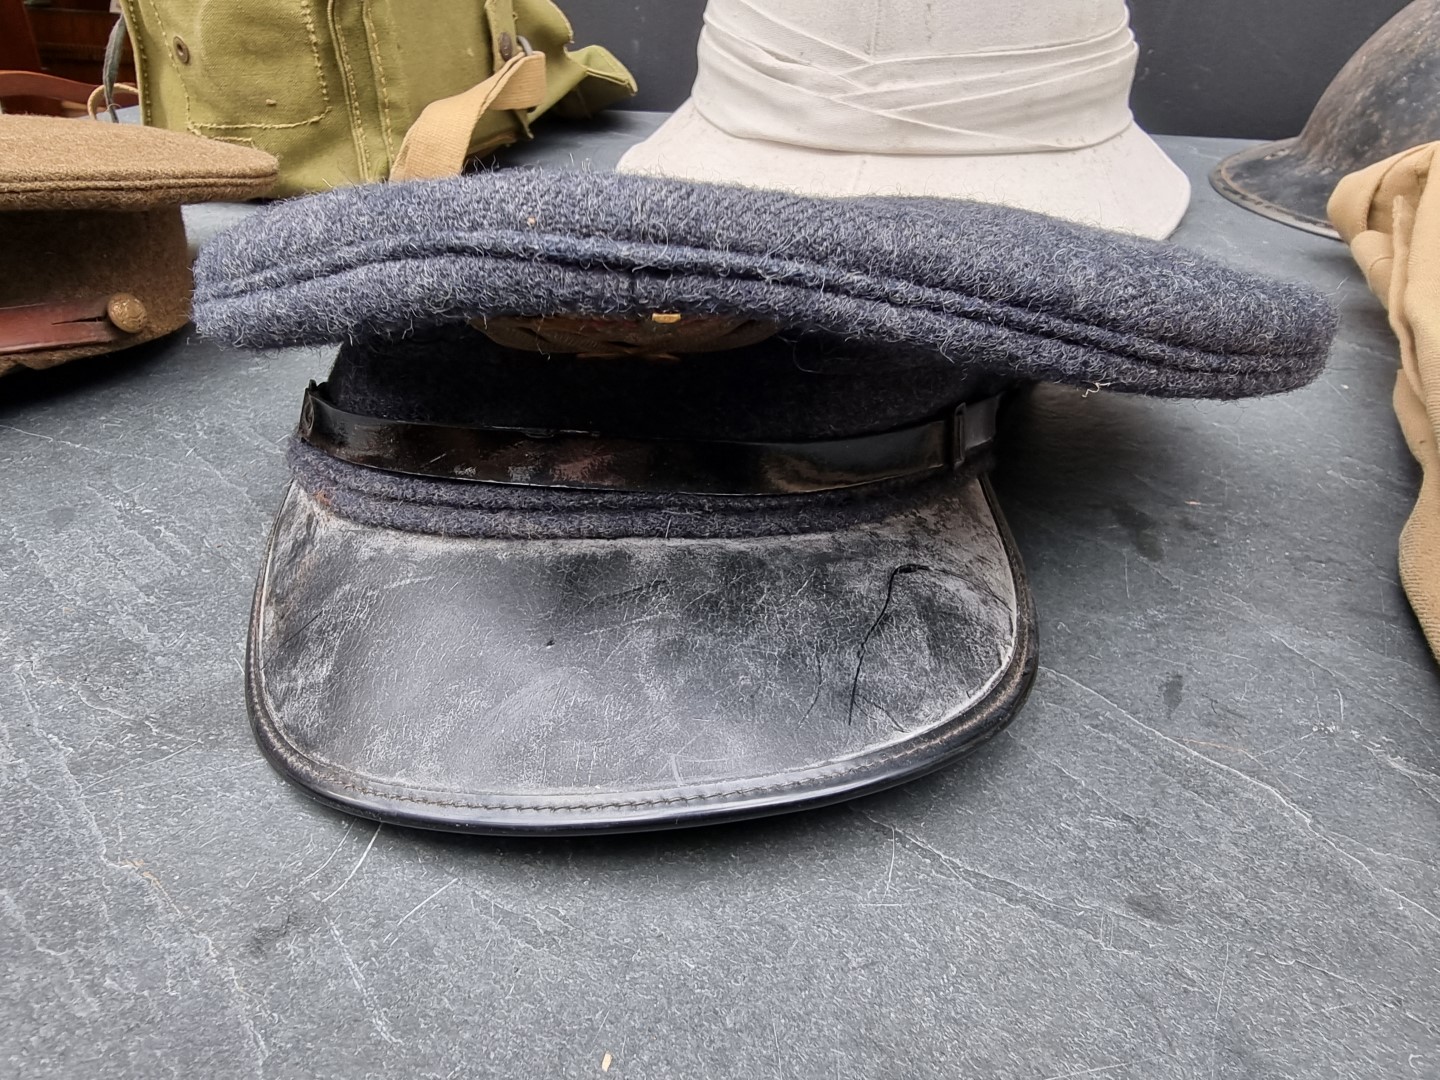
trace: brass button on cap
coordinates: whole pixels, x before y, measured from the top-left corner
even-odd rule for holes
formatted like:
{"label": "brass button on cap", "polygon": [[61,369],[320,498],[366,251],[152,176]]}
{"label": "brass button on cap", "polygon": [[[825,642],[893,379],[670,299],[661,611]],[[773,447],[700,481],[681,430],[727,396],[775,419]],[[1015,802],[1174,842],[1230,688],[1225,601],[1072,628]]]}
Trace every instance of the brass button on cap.
{"label": "brass button on cap", "polygon": [[175,57],[182,64],[188,64],[190,61],[190,52],[187,45],[182,38],[177,35],[174,38],[172,44]]}
{"label": "brass button on cap", "polygon": [[108,302],[106,313],[108,318],[117,328],[126,333],[135,334],[143,330],[147,324],[148,314],[142,302],[132,294],[121,294],[113,295]]}

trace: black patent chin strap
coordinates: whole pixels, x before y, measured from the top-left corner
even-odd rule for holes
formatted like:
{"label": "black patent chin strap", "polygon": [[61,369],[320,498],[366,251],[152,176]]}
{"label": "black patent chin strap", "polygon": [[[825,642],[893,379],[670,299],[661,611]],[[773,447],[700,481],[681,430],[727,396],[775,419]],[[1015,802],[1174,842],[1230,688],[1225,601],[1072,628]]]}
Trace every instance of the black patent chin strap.
{"label": "black patent chin strap", "polygon": [[964,404],[931,421],[879,434],[805,442],[723,441],[622,438],[589,432],[444,425],[373,418],[341,410],[328,399],[326,387],[312,383],[306,391],[298,435],[304,442],[341,461],[400,474],[447,480],[554,489],[731,496],[795,495],[837,491],[952,472],[994,442],[999,396]]}

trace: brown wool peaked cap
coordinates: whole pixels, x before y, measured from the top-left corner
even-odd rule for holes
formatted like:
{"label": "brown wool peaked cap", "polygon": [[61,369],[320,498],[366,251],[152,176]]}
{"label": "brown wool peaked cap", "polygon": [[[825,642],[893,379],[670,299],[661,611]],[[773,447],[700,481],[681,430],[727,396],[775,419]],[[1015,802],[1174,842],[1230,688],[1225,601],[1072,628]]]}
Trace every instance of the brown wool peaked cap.
{"label": "brown wool peaked cap", "polygon": [[0,376],[22,367],[35,369],[131,347],[169,334],[188,322],[192,284],[181,204],[198,202],[248,199],[266,194],[276,180],[276,159],[253,149],[181,133],[110,122],[0,114]]}

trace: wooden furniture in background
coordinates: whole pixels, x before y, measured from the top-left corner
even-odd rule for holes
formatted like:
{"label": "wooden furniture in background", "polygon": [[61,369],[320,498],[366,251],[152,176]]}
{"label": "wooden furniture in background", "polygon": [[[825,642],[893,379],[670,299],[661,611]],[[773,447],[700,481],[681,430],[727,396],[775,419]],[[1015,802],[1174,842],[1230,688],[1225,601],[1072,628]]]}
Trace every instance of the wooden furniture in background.
{"label": "wooden furniture in background", "polygon": [[[0,103],[6,111],[58,115],[82,113],[91,89],[102,82],[105,48],[117,17],[109,9],[109,0],[0,0]],[[127,49],[122,59],[119,82],[134,82],[134,69]],[[119,94],[117,104],[134,104],[134,94]]]}
{"label": "wooden furniture in background", "polygon": [[[0,0],[0,71],[29,72],[40,72],[42,68],[37,45],[22,0]],[[28,85],[17,85],[13,82],[6,87],[0,87],[0,102],[8,111],[39,113],[54,115],[63,111],[60,105],[48,96],[22,96],[34,92],[35,88]]]}
{"label": "wooden furniture in background", "polygon": [[[110,11],[109,0],[29,0],[24,5],[37,46],[43,70],[62,77],[95,85],[101,82],[106,44],[118,16]],[[127,51],[122,61],[119,82],[134,82],[134,70]]]}
{"label": "wooden furniture in background", "polygon": [[0,68],[19,70],[40,70],[40,59],[35,39],[22,0],[0,0]]}

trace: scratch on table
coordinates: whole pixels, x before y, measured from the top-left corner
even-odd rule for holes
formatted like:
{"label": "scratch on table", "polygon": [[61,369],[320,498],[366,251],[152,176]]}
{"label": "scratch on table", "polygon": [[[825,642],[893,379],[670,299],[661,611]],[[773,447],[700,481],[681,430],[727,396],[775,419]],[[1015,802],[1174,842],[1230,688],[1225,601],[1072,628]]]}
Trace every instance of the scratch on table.
{"label": "scratch on table", "polygon": [[368,1017],[373,1027],[383,1040],[393,1045],[404,1045],[391,1031],[388,1023],[365,982],[359,967],[355,961],[337,926],[333,920],[327,920],[331,936],[336,943],[349,970],[352,982],[360,995]]}
{"label": "scratch on table", "polygon": [[408,920],[458,882],[458,877],[451,879],[446,883],[435,890],[398,920],[391,935],[386,942],[387,947],[397,939],[400,929]]}
{"label": "scratch on table", "polygon": [[325,869],[341,850],[353,826],[353,819],[347,821],[343,832],[335,847],[324,862],[302,880],[297,884],[303,885],[315,877]]}
{"label": "scratch on table", "polygon": [[1315,822],[1314,816],[1271,785],[1238,769],[1215,760],[1144,722],[1092,688],[1066,674],[1041,665],[1039,670],[1050,676],[1063,680],[1093,696],[1109,707],[1115,714],[1154,737],[1177,748],[1183,753],[1198,760],[1213,769],[1230,775],[1266,793],[1299,820],[1306,832],[1339,855],[1359,868],[1377,889],[1424,914],[1430,920],[1440,925],[1440,915],[1413,898],[1381,882],[1366,862],[1342,847]]}
{"label": "scratch on table", "polygon": [[1222,968],[1222,975],[1217,995],[1214,1013],[1214,1019],[1218,1021],[1221,1009],[1228,976],[1231,954],[1231,946],[1227,941],[1226,945],[1224,962]]}
{"label": "scratch on table", "polygon": [[378,824],[370,840],[362,854],[345,878],[333,891],[321,899],[322,903],[330,900],[346,887],[363,865],[375,843],[384,824]]}
{"label": "scratch on table", "polygon": [[1084,1069],[1046,1077],[1045,1080],[1072,1080],[1072,1078],[1101,1074],[1119,1069],[1128,1068],[1141,1062],[1132,1061]]}

